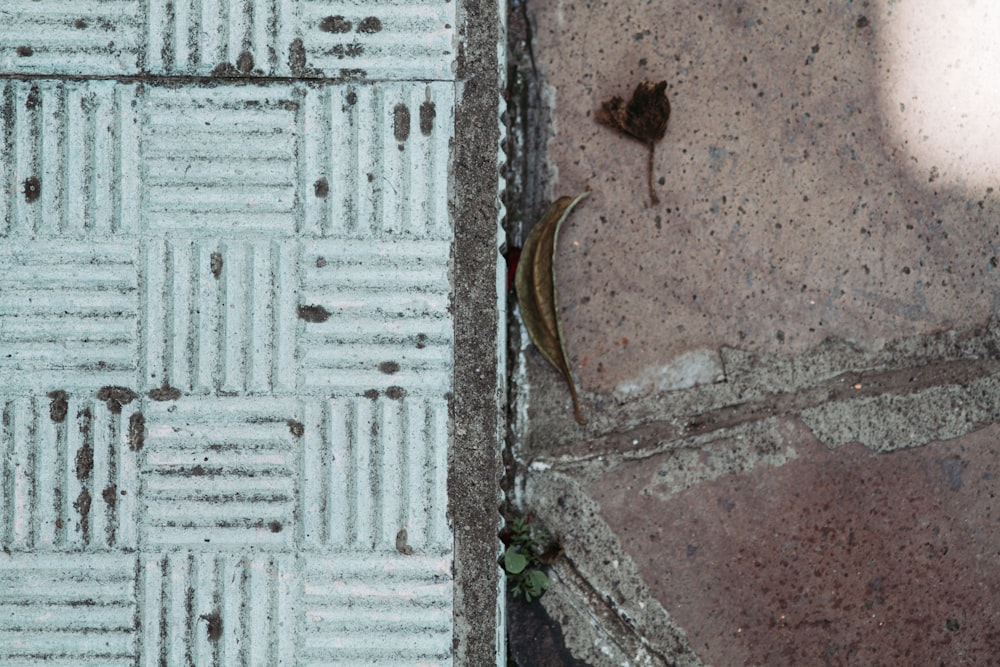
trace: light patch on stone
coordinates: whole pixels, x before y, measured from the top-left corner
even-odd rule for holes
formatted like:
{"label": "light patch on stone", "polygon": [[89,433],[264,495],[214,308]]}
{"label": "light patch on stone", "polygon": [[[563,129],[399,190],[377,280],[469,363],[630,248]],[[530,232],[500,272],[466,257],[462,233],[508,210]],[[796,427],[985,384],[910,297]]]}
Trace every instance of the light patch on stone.
{"label": "light patch on stone", "polygon": [[[550,112],[546,121],[549,125],[546,143],[547,148],[558,134],[558,129],[556,124],[557,90],[555,86],[543,84],[541,90],[543,108],[548,108]],[[558,164],[552,160],[546,160],[547,178],[545,182],[545,194],[548,201],[554,201],[563,193],[556,193],[555,185],[560,183]]]}
{"label": "light patch on stone", "polygon": [[949,6],[946,18],[938,9],[940,5],[932,0],[916,0],[897,4],[890,0],[877,30],[883,62],[887,63],[887,78],[882,93],[883,110],[891,133],[912,159],[901,160],[924,183],[934,183],[933,188],[961,185],[983,188],[995,184],[1000,162],[994,149],[1000,136],[1000,125],[994,112],[1000,100],[1000,80],[997,76],[997,60],[1000,50],[994,38],[1000,28],[1000,9],[993,3],[963,3]]}
{"label": "light patch on stone", "polygon": [[621,383],[615,388],[615,393],[621,396],[632,396],[638,394],[669,391],[689,388],[694,386],[718,382],[724,380],[724,372],[720,356],[717,351],[702,348],[690,351],[676,357],[665,365],[648,366],[632,379]]}

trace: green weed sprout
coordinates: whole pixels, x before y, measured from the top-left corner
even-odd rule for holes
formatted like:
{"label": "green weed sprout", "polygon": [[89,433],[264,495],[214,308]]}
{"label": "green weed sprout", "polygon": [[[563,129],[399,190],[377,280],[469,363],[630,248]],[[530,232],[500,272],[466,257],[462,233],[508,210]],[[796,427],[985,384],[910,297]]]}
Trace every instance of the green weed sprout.
{"label": "green weed sprout", "polygon": [[540,568],[542,563],[539,557],[543,554],[546,547],[552,540],[550,533],[543,528],[535,528],[522,518],[517,516],[508,526],[509,539],[504,541],[508,544],[502,559],[510,591],[516,597],[522,595],[527,603],[539,598],[549,586],[549,578]]}

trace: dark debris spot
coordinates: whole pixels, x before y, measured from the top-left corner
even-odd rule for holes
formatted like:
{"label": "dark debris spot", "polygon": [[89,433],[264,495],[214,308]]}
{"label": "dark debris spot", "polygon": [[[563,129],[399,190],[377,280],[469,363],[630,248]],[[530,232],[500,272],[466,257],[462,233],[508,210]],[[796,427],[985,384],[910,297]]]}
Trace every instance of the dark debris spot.
{"label": "dark debris spot", "polygon": [[297,314],[299,318],[305,321],[313,323],[322,323],[329,319],[331,313],[321,306],[317,305],[299,305],[297,309]]}
{"label": "dark debris spot", "polygon": [[26,109],[31,110],[37,110],[41,105],[40,93],[37,86],[32,86],[26,99],[25,104]]}
{"label": "dark debris spot", "polygon": [[392,361],[385,361],[378,364],[378,370],[385,374],[393,374],[399,371],[400,367],[399,363]]}
{"label": "dark debris spot", "polygon": [[349,91],[346,96],[346,100],[349,105],[354,105],[357,101],[357,94],[353,91]]}
{"label": "dark debris spot", "polygon": [[276,520],[274,520],[268,523],[268,529],[273,533],[278,533],[282,531],[283,527],[282,523]]}
{"label": "dark debris spot", "polygon": [[865,16],[860,16],[856,22],[856,28],[861,29],[868,27],[870,23],[869,19]]}
{"label": "dark debris spot", "polygon": [[87,29],[88,25],[87,21],[81,18],[82,19],[77,19],[74,23],[74,27],[77,29]]}
{"label": "dark debris spot", "polygon": [[304,427],[303,423],[295,420],[290,419],[286,421],[291,434],[295,437],[299,438],[303,436],[304,432]]}
{"label": "dark debris spot", "polygon": [[326,198],[329,193],[329,185],[328,181],[324,176],[314,182],[314,193],[317,198]]}
{"label": "dark debris spot", "polygon": [[148,391],[148,396],[155,401],[168,401],[177,400],[181,395],[181,391],[164,382],[160,388],[155,389]]}
{"label": "dark debris spot", "polygon": [[379,394],[378,390],[372,389],[364,391],[363,396],[368,399],[373,400],[378,398]]}
{"label": "dark debris spot", "polygon": [[39,199],[41,192],[41,184],[39,179],[35,176],[31,176],[26,178],[23,184],[23,193],[27,202],[30,203],[37,201]]}
{"label": "dark debris spot", "polygon": [[407,530],[404,528],[399,530],[396,536],[395,543],[396,548],[399,553],[405,555],[412,555],[414,552],[413,548],[408,544],[408,537]]}
{"label": "dark debris spot", "polygon": [[206,621],[206,630],[208,639],[212,642],[218,642],[221,638],[223,630],[223,624],[221,615],[219,611],[215,609],[212,613],[200,615],[200,619]]}
{"label": "dark debris spot", "polygon": [[426,334],[421,333],[417,335],[416,340],[415,347],[418,349],[425,349],[428,338]]}
{"label": "dark debris spot", "polygon": [[34,53],[33,48],[29,46],[23,45],[16,48],[16,52],[19,57],[31,57]]}
{"label": "dark debris spot", "polygon": [[411,115],[408,107],[404,104],[400,103],[395,106],[394,111],[394,120],[393,124],[394,130],[394,136],[396,140],[401,142],[407,140],[410,133]]}
{"label": "dark debris spot", "polygon": [[79,526],[85,540],[89,532],[89,517],[92,500],[88,490],[83,488],[72,506],[76,509],[80,516]]}
{"label": "dark debris spot", "polygon": [[78,480],[83,481],[89,478],[93,468],[94,458],[94,452],[92,448],[89,444],[85,444],[78,451],[75,460],[75,473]]}
{"label": "dark debris spot", "polygon": [[123,406],[138,398],[137,394],[128,388],[117,386],[104,386],[97,393],[97,399],[106,402],[109,411],[115,414],[120,414]]}
{"label": "dark debris spot", "polygon": [[223,257],[221,253],[217,251],[211,252],[210,261],[210,270],[214,278],[218,280],[221,276],[223,265]]}
{"label": "dark debris spot", "polygon": [[362,54],[364,50],[364,48],[361,44],[353,43],[344,45],[340,44],[335,45],[328,50],[328,54],[335,56],[340,59],[347,57],[356,57]]}
{"label": "dark debris spot", "polygon": [[129,422],[128,440],[129,446],[132,451],[137,452],[141,450],[144,444],[145,428],[144,415],[140,412],[136,412],[131,415]]}
{"label": "dark debris spot", "polygon": [[301,38],[296,38],[289,44],[288,62],[290,70],[294,76],[302,76],[306,74],[306,54],[303,42]]}
{"label": "dark debris spot", "polygon": [[117,486],[113,484],[104,489],[102,492],[102,498],[109,507],[114,507],[117,501]]}
{"label": "dark debris spot", "polygon": [[322,19],[319,26],[321,31],[332,33],[345,33],[350,31],[352,27],[352,23],[343,16],[341,14],[336,16],[328,16]]}
{"label": "dark debris spot", "polygon": [[406,396],[406,391],[402,387],[396,386],[390,386],[385,390],[385,394],[389,399],[396,400],[400,400]]}
{"label": "dark debris spot", "polygon": [[248,74],[254,69],[254,59],[252,53],[248,51],[243,51],[240,55],[236,63],[236,69],[243,74]]}
{"label": "dark debris spot", "polygon": [[55,423],[60,423],[64,422],[67,415],[68,407],[68,393],[62,390],[55,390],[48,393],[47,395],[51,400],[49,412],[50,419]]}
{"label": "dark debris spot", "polygon": [[427,101],[420,105],[419,114],[419,125],[421,133],[425,136],[429,136],[432,132],[436,113],[436,108],[434,102]]}
{"label": "dark debris spot", "polygon": [[370,16],[363,19],[356,30],[361,33],[372,34],[382,31],[382,25],[380,19],[374,16]]}

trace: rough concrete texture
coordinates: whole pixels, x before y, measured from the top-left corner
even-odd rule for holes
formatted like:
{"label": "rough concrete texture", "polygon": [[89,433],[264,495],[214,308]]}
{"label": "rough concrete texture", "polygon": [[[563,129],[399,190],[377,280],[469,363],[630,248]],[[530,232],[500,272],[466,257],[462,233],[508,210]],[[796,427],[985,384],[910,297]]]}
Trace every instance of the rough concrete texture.
{"label": "rough concrete texture", "polygon": [[[828,3],[575,3],[538,0],[527,5],[512,46],[518,108],[512,123],[522,161],[513,226],[528,230],[548,200],[592,187],[593,193],[563,227],[556,266],[562,322],[590,424],[576,426],[561,379],[523,337],[513,393],[515,499],[561,538],[565,556],[551,566],[552,589],[540,600],[575,659],[593,665],[989,665],[1000,649],[995,599],[999,581],[992,485],[1000,459],[1000,358],[997,169],[976,145],[993,137],[995,121],[977,116],[997,75],[970,44],[999,19],[992,9],[963,7],[946,16],[923,0]],[[646,189],[645,148],[594,122],[601,101],[647,80],[667,80],[673,114],[654,166],[660,205],[651,207]],[[943,33],[961,52],[941,52]]]}
{"label": "rough concrete texture", "polygon": [[499,4],[461,2],[458,8],[462,45],[456,69],[460,93],[455,112],[455,141],[451,167],[455,187],[448,204],[455,228],[452,246],[455,325],[455,391],[450,414],[454,440],[449,456],[449,515],[455,535],[455,604],[453,645],[455,665],[502,665],[505,655],[503,604],[503,583],[498,564],[501,495],[497,486],[501,468],[499,445],[502,439],[505,412],[503,388],[506,383],[503,326],[506,315],[500,295],[498,229],[502,208],[497,197],[501,133],[497,118],[502,101],[497,94],[501,81],[500,60],[503,35]]}

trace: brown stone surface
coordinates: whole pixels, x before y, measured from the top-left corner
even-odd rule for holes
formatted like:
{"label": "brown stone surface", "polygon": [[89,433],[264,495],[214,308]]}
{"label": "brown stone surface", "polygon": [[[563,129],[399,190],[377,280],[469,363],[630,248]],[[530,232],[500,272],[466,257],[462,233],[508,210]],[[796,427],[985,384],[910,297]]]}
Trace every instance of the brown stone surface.
{"label": "brown stone surface", "polygon": [[[1000,301],[998,193],[961,170],[961,154],[937,154],[923,147],[969,140],[961,93],[980,94],[976,86],[992,77],[977,61],[977,50],[945,60],[925,49],[934,36],[957,27],[947,16],[923,12],[935,22],[922,33],[907,22],[922,14],[891,0],[847,3],[701,2],[638,3],[543,0],[529,5],[535,21],[533,52],[554,106],[553,135],[548,145],[553,197],[594,189],[563,229],[557,265],[566,344],[584,391],[666,389],[719,375],[710,353],[685,357],[688,368],[672,375],[661,369],[684,354],[726,345],[754,350],[803,350],[831,336],[876,348],[889,339],[985,323]],[[661,203],[652,208],[645,189],[646,150],[642,145],[598,124],[593,117],[603,98],[629,94],[639,81],[666,79],[673,112],[666,136],[657,149],[654,175]],[[963,86],[946,88],[949,104],[912,88],[924,60],[963,74]],[[979,175],[997,181],[997,172],[975,162]]]}
{"label": "brown stone surface", "polygon": [[812,665],[991,665],[1000,651],[1000,512],[995,497],[1000,470],[1000,426],[990,426],[955,440],[880,455],[853,444],[831,451],[819,444],[800,423],[788,420],[782,426],[784,445],[798,455],[781,466],[760,465],[748,472],[713,478],[710,458],[684,464],[694,483],[688,487],[673,455],[623,464],[591,482],[587,489],[657,598],[685,631],[695,652],[708,666],[761,665],[768,667]]}

